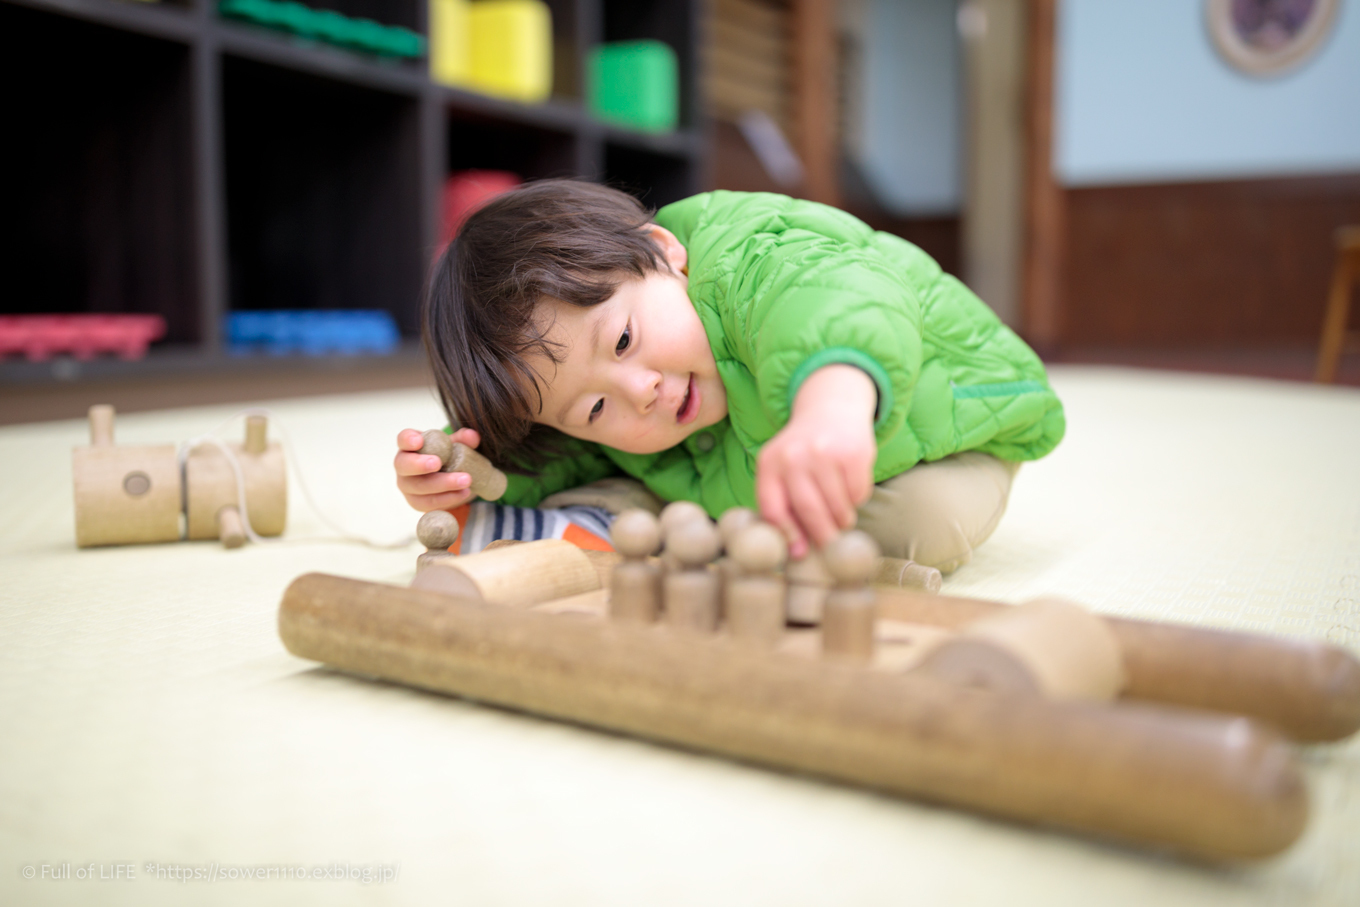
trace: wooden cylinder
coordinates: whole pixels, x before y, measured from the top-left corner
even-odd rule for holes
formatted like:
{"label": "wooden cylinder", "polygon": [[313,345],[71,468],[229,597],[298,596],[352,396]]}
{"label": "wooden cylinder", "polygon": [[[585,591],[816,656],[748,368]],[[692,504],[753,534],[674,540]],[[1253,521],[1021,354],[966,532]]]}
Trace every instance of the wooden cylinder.
{"label": "wooden cylinder", "polygon": [[725,593],[725,624],[728,634],[734,639],[763,648],[773,648],[780,642],[784,631],[786,616],[786,585],[781,576],[734,576],[727,581]]}
{"label": "wooden cylinder", "polygon": [[1103,619],[1074,604],[1058,599],[1039,599],[979,620],[933,650],[916,669],[948,681],[997,691],[1022,692],[1057,699],[1112,700],[1120,692],[1125,678],[1117,640]]}
{"label": "wooden cylinder", "polygon": [[182,509],[181,478],[177,449],[172,445],[133,447],[99,444],[72,449],[72,466],[76,545],[81,547],[178,541],[181,537],[180,517]]}
{"label": "wooden cylinder", "polygon": [[236,506],[228,505],[221,508],[218,513],[218,537],[225,548],[232,549],[240,547],[244,544],[247,538],[239,510]]}
{"label": "wooden cylinder", "polygon": [[663,575],[664,609],[665,621],[669,627],[683,631],[702,634],[711,634],[717,629],[720,607],[721,579],[717,572],[701,568],[671,570]]}
{"label": "wooden cylinder", "polygon": [[446,555],[429,560],[412,581],[412,587],[498,604],[524,607],[601,588],[600,578],[590,559],[577,547],[559,539],[544,539],[460,556]]}
{"label": "wooden cylinder", "polygon": [[246,417],[246,423],[244,449],[246,453],[253,455],[263,454],[267,446],[267,417],[260,414],[251,414]]}
{"label": "wooden cylinder", "polygon": [[495,608],[425,591],[309,573],[294,581],[285,592],[279,610],[279,632],[290,653],[340,669],[558,718],[987,813],[1175,850],[1209,860],[1254,859],[1280,852],[1296,839],[1307,821],[1305,784],[1287,744],[1248,720],[1128,705],[1102,706],[998,695],[956,688],[938,681],[771,653],[610,621],[574,620],[518,609]]}
{"label": "wooden cylinder", "polygon": [[[188,538],[192,540],[219,538],[218,512],[225,506],[240,507],[236,472],[221,449],[214,444],[204,443],[190,450],[184,464],[185,495],[184,500]],[[280,536],[285,529],[287,513],[287,480],[284,454],[279,442],[268,443],[261,454],[250,454],[243,443],[227,443],[245,480],[246,512],[253,530],[260,536]]]}
{"label": "wooden cylinder", "polygon": [[[1360,661],[1347,651],[1324,642],[1271,637],[1172,624],[1105,617],[1123,656],[1127,682],[1122,695],[1127,697],[1250,716],[1268,722],[1298,741],[1311,742],[1339,740],[1360,730]],[[956,629],[1013,606],[990,601],[931,595],[903,589],[877,588],[879,617]]]}
{"label": "wooden cylinder", "polygon": [[874,581],[876,585],[908,588],[933,593],[939,592],[942,585],[942,575],[938,569],[923,566],[912,561],[889,557],[882,557]]}
{"label": "wooden cylinder", "polygon": [[88,416],[90,432],[90,447],[109,447],[114,446],[114,432],[115,410],[112,405],[104,404],[90,406]]}
{"label": "wooden cylinder", "polygon": [[649,624],[656,621],[661,610],[662,592],[662,572],[659,564],[639,560],[620,563],[613,569],[611,577],[608,614],[611,618],[640,624]]}
{"label": "wooden cylinder", "polygon": [[789,621],[798,624],[818,624],[821,620],[826,597],[832,584],[832,580],[819,552],[813,550],[801,559],[789,562],[785,570],[788,588],[787,615]]}
{"label": "wooden cylinder", "polygon": [[865,663],[871,661],[874,654],[876,610],[875,597],[871,589],[848,590],[832,589],[827,593],[821,623],[822,651],[824,655]]}

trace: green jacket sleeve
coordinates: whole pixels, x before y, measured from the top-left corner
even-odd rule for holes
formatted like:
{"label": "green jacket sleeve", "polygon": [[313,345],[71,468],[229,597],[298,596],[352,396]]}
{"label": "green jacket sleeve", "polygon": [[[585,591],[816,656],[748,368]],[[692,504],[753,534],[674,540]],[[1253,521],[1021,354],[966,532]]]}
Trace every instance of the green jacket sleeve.
{"label": "green jacket sleeve", "polygon": [[[922,303],[913,276],[880,250],[872,230],[843,212],[811,202],[769,196],[758,205],[746,200],[732,220],[747,220],[741,227],[750,237],[718,272],[727,274],[726,298],[735,302],[720,311],[731,354],[751,371],[765,419],[777,429],[788,421],[794,398],[805,379],[822,366],[841,362],[859,367],[873,379],[879,392],[875,431],[880,441],[899,432],[905,423],[922,360]],[[935,266],[922,252],[919,268]],[[725,216],[711,207],[707,216],[716,220]]]}
{"label": "green jacket sleeve", "polygon": [[534,507],[544,498],[557,492],[581,486],[620,472],[618,466],[603,453],[598,445],[566,437],[564,454],[548,463],[535,476],[507,472],[507,491],[497,503],[523,507]]}

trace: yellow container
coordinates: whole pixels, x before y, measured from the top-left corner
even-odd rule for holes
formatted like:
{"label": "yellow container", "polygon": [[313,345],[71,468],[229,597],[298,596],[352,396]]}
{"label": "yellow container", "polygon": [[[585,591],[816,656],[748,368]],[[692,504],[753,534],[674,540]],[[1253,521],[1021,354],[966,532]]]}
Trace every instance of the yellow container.
{"label": "yellow container", "polygon": [[469,87],[470,77],[470,47],[469,0],[429,0],[429,62],[431,79],[455,87]]}
{"label": "yellow container", "polygon": [[551,14],[547,5],[539,0],[480,0],[471,4],[468,10],[470,43],[469,62],[469,81],[474,89],[488,94],[524,102],[536,102],[548,99],[552,86],[552,37]]}

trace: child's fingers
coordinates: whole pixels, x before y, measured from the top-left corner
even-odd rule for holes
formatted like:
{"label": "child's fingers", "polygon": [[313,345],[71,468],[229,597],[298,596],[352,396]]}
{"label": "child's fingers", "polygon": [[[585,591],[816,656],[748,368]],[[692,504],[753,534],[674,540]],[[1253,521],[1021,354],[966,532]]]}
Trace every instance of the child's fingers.
{"label": "child's fingers", "polygon": [[405,451],[418,451],[423,445],[423,436],[420,431],[413,429],[405,429],[398,433],[397,443],[400,450]]}
{"label": "child's fingers", "polygon": [[[855,506],[846,484],[844,471],[829,463],[812,471],[812,476],[821,491],[824,503],[838,531],[843,531],[854,527],[857,517]],[[818,545],[826,544],[819,540]]]}
{"label": "child's fingers", "polygon": [[840,530],[829,506],[823,490],[813,476],[806,472],[800,472],[788,477],[787,483],[790,506],[794,517],[804,532],[816,546],[823,547],[836,537]]}
{"label": "child's fingers", "polygon": [[475,429],[467,428],[463,428],[454,432],[451,436],[451,440],[455,443],[461,443],[467,446],[475,449],[480,443],[480,435]]}
{"label": "child's fingers", "polygon": [[762,519],[778,528],[788,540],[790,558],[797,559],[806,553],[807,545],[802,533],[790,510],[787,494],[782,478],[770,469],[766,468],[757,470],[756,492],[758,505]]}
{"label": "child's fingers", "polygon": [[469,501],[473,496],[470,490],[463,490],[429,495],[415,495],[409,494],[405,496],[408,503],[412,508],[422,513],[437,510],[449,510],[461,506]]}
{"label": "child's fingers", "polygon": [[420,454],[409,451],[400,451],[394,459],[394,467],[399,477],[427,475],[425,474],[436,473],[441,469],[442,464],[439,458],[428,454]]}
{"label": "child's fingers", "polygon": [[471,479],[469,474],[460,472],[450,473],[437,472],[429,474],[402,477],[398,482],[398,487],[406,495],[427,495],[464,490],[470,487]]}

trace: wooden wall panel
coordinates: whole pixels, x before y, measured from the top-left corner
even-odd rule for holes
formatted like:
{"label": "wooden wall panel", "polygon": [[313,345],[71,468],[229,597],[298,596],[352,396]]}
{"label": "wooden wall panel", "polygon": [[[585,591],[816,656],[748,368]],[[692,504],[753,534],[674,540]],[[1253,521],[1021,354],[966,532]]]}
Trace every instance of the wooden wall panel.
{"label": "wooden wall panel", "polygon": [[1333,259],[1332,233],[1339,224],[1360,223],[1360,173],[1346,176],[1073,189],[1065,191],[1061,306],[1056,330],[1062,346],[1202,346],[1317,341]]}

